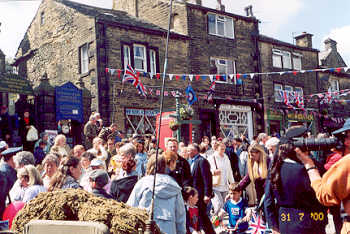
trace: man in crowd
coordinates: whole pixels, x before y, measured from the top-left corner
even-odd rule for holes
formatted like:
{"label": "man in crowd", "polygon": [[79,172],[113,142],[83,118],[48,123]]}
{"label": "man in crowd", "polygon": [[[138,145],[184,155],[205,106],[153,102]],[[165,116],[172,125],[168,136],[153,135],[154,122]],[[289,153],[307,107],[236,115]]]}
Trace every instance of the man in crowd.
{"label": "man in crowd", "polygon": [[168,174],[172,177],[173,177],[182,189],[187,186],[192,186],[192,179],[190,167],[188,161],[176,153],[179,152],[178,151],[178,143],[176,139],[174,138],[169,138],[166,144],[166,149],[167,151],[171,151],[177,154],[178,160],[177,158],[176,165],[176,169]]}
{"label": "man in crowd", "polygon": [[230,144],[230,140],[228,138],[224,138],[223,141],[223,142],[225,145],[226,146],[225,153],[228,157],[230,161],[231,167],[235,181],[239,181],[241,179],[240,177],[238,165],[238,158],[235,152],[234,147],[234,146]]}
{"label": "man in crowd", "polygon": [[92,148],[92,143],[94,138],[97,136],[98,132],[98,128],[96,124],[96,118],[92,115],[91,115],[88,122],[86,123],[84,127],[85,143],[85,148],[88,149]]}
{"label": "man in crowd", "polygon": [[117,125],[116,123],[112,123],[109,127],[103,127],[101,131],[99,132],[98,137],[102,138],[106,143],[108,139],[110,136],[117,137],[115,136],[120,134],[119,133],[117,130]]}
{"label": "man in crowd", "polygon": [[[1,152],[1,156],[2,160],[0,164],[0,217],[2,217],[4,211],[6,206],[6,199],[8,195],[10,190],[14,184],[17,179],[17,173],[15,169],[16,168],[15,163],[13,159],[13,156],[18,152],[22,150],[22,147],[18,147],[14,148],[9,148]],[[6,146],[1,148],[1,151],[2,150],[8,146],[6,145]]]}
{"label": "man in crowd", "polygon": [[189,152],[191,173],[193,180],[193,186],[198,192],[198,203],[197,203],[199,214],[199,221],[200,229],[204,230],[210,234],[215,233],[209,218],[206,213],[207,209],[207,205],[211,199],[213,194],[212,186],[212,174],[210,170],[210,165],[208,161],[204,157],[200,156],[199,151],[199,146],[194,143],[187,146]]}
{"label": "man in crowd", "polygon": [[0,129],[1,135],[0,137],[5,141],[11,146],[12,126],[11,118],[10,117],[8,113],[8,109],[7,106],[1,106],[0,113]]}
{"label": "man in crowd", "polygon": [[101,169],[97,169],[92,171],[89,176],[90,184],[90,185],[92,189],[92,193],[97,196],[100,197],[109,199],[113,199],[113,197],[105,191],[104,187],[109,181],[109,177],[106,171]]}

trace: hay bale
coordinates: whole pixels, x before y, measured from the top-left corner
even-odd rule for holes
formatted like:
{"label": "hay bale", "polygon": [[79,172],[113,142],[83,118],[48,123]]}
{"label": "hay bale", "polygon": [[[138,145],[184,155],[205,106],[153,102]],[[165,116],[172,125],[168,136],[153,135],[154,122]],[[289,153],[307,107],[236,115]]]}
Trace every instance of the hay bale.
{"label": "hay bale", "polygon": [[18,233],[22,233],[26,224],[31,220],[36,220],[40,219],[47,220],[94,221],[106,224],[109,228],[111,233],[137,233],[139,228],[144,229],[146,220],[148,219],[147,211],[136,208],[130,207],[124,204],[111,199],[106,199],[94,196],[94,195],[83,190],[71,189],[43,193],[40,193],[37,197],[26,204],[22,210],[18,213],[13,222],[12,230]]}

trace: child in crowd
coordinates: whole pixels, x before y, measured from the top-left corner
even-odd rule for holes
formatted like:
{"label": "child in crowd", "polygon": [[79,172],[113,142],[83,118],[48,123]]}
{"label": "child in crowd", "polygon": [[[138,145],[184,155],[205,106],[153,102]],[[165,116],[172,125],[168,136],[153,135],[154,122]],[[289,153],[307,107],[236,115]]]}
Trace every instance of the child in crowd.
{"label": "child in crowd", "polygon": [[[229,187],[229,198],[224,205],[223,209],[220,211],[218,216],[221,218],[223,217],[225,213],[227,213],[229,217],[229,223],[228,230],[230,230],[230,233],[238,234],[243,233],[248,229],[248,222],[250,219],[250,213],[247,209],[248,205],[246,201],[242,199],[242,191],[239,187],[239,183],[231,183]],[[247,215],[245,214],[248,213]]]}
{"label": "child in crowd", "polygon": [[183,197],[185,202],[186,214],[186,226],[187,234],[191,234],[204,233],[204,231],[200,231],[199,228],[198,208],[196,205],[198,201],[198,192],[195,188],[191,187],[186,187],[184,188]]}

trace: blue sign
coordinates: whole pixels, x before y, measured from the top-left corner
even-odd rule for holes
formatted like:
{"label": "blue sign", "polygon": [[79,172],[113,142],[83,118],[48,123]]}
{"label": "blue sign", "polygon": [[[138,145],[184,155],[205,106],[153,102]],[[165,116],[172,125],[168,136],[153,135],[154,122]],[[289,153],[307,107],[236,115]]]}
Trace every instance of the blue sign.
{"label": "blue sign", "polygon": [[82,91],[73,84],[74,83],[68,82],[63,85],[55,88],[56,106],[56,121],[63,120],[67,120],[69,119],[79,121],[77,122],[83,123],[83,102]]}

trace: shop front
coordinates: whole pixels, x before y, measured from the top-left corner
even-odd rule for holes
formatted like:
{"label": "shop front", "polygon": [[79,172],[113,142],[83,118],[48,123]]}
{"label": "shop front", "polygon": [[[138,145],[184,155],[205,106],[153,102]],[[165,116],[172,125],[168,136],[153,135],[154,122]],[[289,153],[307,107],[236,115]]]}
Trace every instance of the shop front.
{"label": "shop front", "polygon": [[275,136],[279,136],[283,135],[284,131],[283,122],[284,117],[283,112],[282,110],[274,110],[270,109],[268,110],[267,111],[267,131],[268,135]]}
{"label": "shop front", "polygon": [[296,125],[303,125],[308,128],[309,128],[312,134],[314,134],[316,131],[316,125],[314,122],[315,119],[313,114],[312,113],[302,112],[295,110],[293,111],[288,111],[288,112],[285,119],[285,127],[288,128],[289,128]]}
{"label": "shop front", "polygon": [[233,138],[242,134],[246,136],[250,139],[254,138],[253,137],[253,130],[252,111],[250,106],[237,105],[221,104],[219,108],[219,115],[218,113],[220,124],[220,132],[223,137]]}
{"label": "shop front", "polygon": [[126,108],[125,110],[126,132],[128,136],[132,136],[134,134],[150,134],[155,135],[156,117],[159,112],[158,110],[144,109],[130,108]]}

